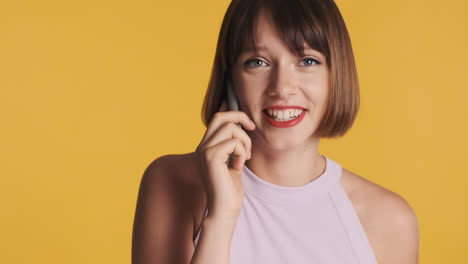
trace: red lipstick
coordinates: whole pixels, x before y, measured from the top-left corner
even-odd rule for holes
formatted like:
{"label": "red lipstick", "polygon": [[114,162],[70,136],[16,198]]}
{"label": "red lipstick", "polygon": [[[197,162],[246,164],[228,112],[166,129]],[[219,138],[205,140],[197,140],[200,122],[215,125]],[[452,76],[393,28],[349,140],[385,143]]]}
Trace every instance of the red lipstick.
{"label": "red lipstick", "polygon": [[[287,121],[282,122],[280,121],[274,120],[269,114],[268,116],[267,110],[262,111],[263,116],[264,116],[270,125],[280,128],[286,128],[294,126],[300,123],[304,118],[307,112],[308,111],[301,107],[299,108],[294,108],[297,109],[304,109],[301,114],[297,118]],[[267,109],[290,109],[295,107],[287,106],[289,107],[281,108],[276,108],[270,107]]]}
{"label": "red lipstick", "polygon": [[300,106],[294,105],[275,105],[267,107],[264,109],[302,109],[306,110],[306,108]]}

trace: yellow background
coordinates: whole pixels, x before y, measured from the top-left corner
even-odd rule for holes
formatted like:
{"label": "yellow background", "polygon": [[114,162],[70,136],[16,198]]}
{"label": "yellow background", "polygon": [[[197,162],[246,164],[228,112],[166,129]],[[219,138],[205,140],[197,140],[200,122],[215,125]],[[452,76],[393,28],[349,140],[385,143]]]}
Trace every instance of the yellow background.
{"label": "yellow background", "polygon": [[[200,111],[212,64],[220,25],[230,0],[192,1],[28,1],[0,0],[0,172],[1,178],[0,263],[129,263],[133,219],[139,182],[146,166],[159,155],[193,152],[204,133]],[[344,167],[402,195],[412,205],[418,216],[421,234],[420,263],[468,263],[467,157],[468,33],[468,3],[461,0],[431,1],[409,1],[339,0],[338,4],[350,31],[360,79],[362,98],[361,110],[353,129],[342,139],[323,141],[320,148],[322,153],[337,161]]]}

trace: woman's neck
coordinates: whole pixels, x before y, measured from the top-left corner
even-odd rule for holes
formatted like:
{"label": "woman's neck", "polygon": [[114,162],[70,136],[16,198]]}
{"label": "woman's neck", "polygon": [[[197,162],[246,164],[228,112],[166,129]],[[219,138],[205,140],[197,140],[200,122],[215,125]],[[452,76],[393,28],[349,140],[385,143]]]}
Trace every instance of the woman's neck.
{"label": "woman's neck", "polygon": [[252,142],[251,159],[246,161],[245,164],[253,173],[262,179],[273,184],[284,186],[292,187],[305,185],[321,175],[325,170],[326,160],[318,151],[319,139],[292,148],[279,150],[257,145]]}

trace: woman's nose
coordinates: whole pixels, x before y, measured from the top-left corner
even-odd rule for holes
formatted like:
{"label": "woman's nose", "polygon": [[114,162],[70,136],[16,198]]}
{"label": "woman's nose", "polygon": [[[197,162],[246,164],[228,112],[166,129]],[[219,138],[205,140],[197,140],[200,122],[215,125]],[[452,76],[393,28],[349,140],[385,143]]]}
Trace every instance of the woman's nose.
{"label": "woman's nose", "polygon": [[269,86],[268,93],[271,96],[275,96],[281,98],[286,98],[292,95],[296,95],[296,89],[294,79],[294,69],[293,69],[286,65],[279,65],[274,68],[270,77],[271,81]]}

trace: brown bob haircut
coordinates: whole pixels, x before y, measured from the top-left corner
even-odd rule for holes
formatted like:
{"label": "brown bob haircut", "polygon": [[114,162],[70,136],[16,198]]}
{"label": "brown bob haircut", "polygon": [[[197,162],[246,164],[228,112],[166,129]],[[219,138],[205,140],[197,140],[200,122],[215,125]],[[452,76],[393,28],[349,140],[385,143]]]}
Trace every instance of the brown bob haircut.
{"label": "brown bob haircut", "polygon": [[320,52],[325,56],[329,72],[329,91],[324,114],[313,136],[324,138],[342,137],[352,125],[357,115],[359,108],[359,85],[352,47],[346,26],[339,10],[333,0],[232,0],[227,10],[220,30],[214,62],[208,87],[202,107],[202,116],[203,124],[207,127],[214,115],[218,111],[222,101],[226,99],[226,83],[231,77],[231,68],[237,59],[245,44],[255,48],[255,41],[256,19],[261,9],[268,10],[280,35],[292,53],[304,57],[304,50],[303,43],[307,43],[312,48]]}

